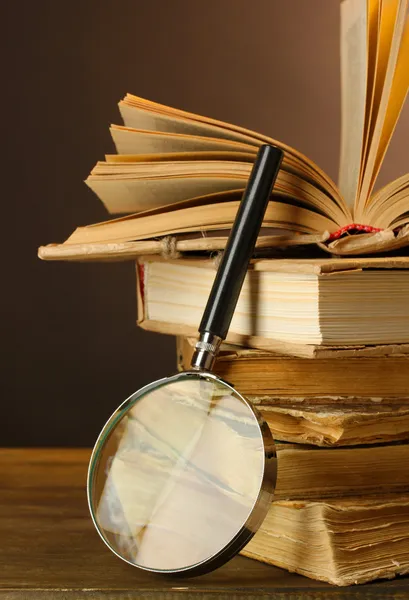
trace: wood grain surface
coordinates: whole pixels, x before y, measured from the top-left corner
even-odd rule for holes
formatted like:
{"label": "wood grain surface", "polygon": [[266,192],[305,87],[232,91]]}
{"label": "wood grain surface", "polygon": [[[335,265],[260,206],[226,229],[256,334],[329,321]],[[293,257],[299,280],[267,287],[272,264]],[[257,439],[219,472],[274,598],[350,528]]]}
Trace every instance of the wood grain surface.
{"label": "wood grain surface", "polygon": [[157,576],[137,569],[121,561],[106,548],[94,529],[88,513],[85,489],[87,463],[91,452],[87,449],[0,449],[0,599],[16,600],[27,599],[116,599],[146,598],[175,599],[205,598],[220,599],[265,598],[293,600],[330,599],[409,599],[409,579],[405,578],[361,586],[339,588],[315,581],[242,557],[237,557],[215,572],[195,579],[179,579]]}

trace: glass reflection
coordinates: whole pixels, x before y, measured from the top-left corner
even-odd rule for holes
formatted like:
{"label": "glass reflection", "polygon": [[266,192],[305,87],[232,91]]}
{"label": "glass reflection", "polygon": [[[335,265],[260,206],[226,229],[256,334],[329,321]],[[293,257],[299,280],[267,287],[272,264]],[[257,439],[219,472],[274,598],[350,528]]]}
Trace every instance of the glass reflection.
{"label": "glass reflection", "polygon": [[90,503],[94,519],[100,532],[111,548],[124,559],[136,565],[154,570],[178,570],[200,563],[221,551],[235,536],[245,524],[259,493],[264,471],[264,445],[256,416],[241,396],[221,381],[201,374],[181,374],[131,399],[111,418],[98,441],[90,474]]}

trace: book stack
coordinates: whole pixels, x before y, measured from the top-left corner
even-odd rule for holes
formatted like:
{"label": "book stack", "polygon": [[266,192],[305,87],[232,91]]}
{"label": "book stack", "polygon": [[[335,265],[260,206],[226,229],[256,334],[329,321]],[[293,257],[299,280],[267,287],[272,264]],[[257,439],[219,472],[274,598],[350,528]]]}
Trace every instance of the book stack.
{"label": "book stack", "polygon": [[[405,257],[353,259],[254,259],[247,275],[227,339],[235,345],[224,346],[214,371],[234,386],[259,409],[277,441],[278,477],[274,503],[260,530],[243,551],[245,555],[341,586],[409,572],[409,301],[409,259]],[[178,336],[178,368],[189,369],[197,329],[216,271],[215,260],[200,258],[166,260],[156,255],[138,260],[138,305],[139,325],[145,329]]]}
{"label": "book stack", "polygon": [[45,260],[137,260],[138,324],[145,329],[178,336],[178,366],[188,369],[193,342],[216,271],[219,250],[223,250],[258,149],[264,143],[276,145],[284,151],[284,158],[227,339],[215,370],[257,405],[276,438],[279,469],[275,500],[260,530],[244,550],[245,555],[342,586],[409,572],[409,172],[375,192],[375,182],[409,88],[409,35],[408,0],[342,0],[341,11],[342,139],[338,187],[311,159],[278,140],[248,129],[160,104],[128,94],[119,105],[124,124],[110,127],[117,153],[97,163],[86,182],[115,219],[77,228],[65,242],[41,247],[38,255]]}
{"label": "book stack", "polygon": [[[409,355],[360,357],[304,358],[285,356],[258,350],[224,346],[214,370],[254,403],[268,424],[276,440],[278,463],[277,487],[271,508],[260,529],[243,551],[244,555],[341,586],[409,572]],[[179,337],[177,346],[178,368],[188,369],[195,339]]]}

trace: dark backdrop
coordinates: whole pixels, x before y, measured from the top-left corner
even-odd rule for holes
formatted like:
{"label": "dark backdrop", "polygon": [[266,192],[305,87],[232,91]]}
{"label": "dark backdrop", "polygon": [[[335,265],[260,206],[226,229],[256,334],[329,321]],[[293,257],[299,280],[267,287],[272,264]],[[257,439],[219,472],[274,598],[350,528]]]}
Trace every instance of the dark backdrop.
{"label": "dark backdrop", "polygon": [[[116,103],[127,91],[164,103],[257,129],[291,144],[318,162],[335,179],[339,144],[339,105],[338,22],[339,0],[102,0],[24,0],[3,3],[2,36],[2,102],[3,155],[2,162],[2,263],[4,268],[2,302],[2,412],[1,445],[91,445],[108,414],[130,393],[151,380],[174,371],[174,339],[136,330],[134,264],[91,264],[43,263],[35,257],[40,244],[63,241],[76,226],[107,218],[103,207],[82,182],[95,162],[113,149],[107,125],[120,122]],[[409,114],[407,109],[385,168],[384,180],[408,169]]]}

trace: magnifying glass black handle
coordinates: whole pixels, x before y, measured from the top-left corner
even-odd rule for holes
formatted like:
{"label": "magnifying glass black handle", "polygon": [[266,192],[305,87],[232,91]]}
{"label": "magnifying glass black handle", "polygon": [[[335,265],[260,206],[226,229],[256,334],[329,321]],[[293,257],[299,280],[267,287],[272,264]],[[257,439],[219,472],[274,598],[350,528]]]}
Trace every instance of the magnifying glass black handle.
{"label": "magnifying glass black handle", "polygon": [[268,145],[262,145],[259,150],[249,179],[224,251],[203,316],[199,329],[201,335],[206,332],[215,336],[221,340],[225,339],[233,316],[250,260],[253,254],[256,242],[263,220],[270,196],[283,156],[283,151],[276,147]]}

